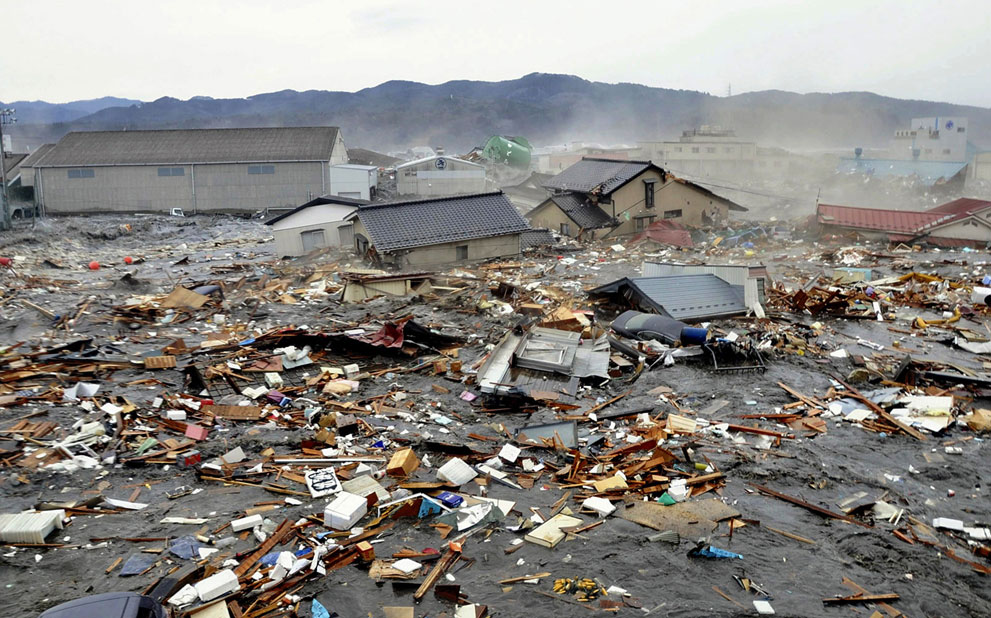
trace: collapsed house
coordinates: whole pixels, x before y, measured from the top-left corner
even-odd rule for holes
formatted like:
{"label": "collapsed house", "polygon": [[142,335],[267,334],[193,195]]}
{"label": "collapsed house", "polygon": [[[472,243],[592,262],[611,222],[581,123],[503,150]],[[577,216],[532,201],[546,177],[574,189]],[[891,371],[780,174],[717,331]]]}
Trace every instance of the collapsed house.
{"label": "collapsed house", "polygon": [[695,322],[746,314],[748,310],[742,290],[714,274],[706,273],[649,277],[623,278],[593,289],[588,292],[590,296],[610,298],[627,307],[650,313],[655,313],[686,322]]}
{"label": "collapsed house", "polygon": [[694,183],[676,177],[649,161],[618,160],[586,157],[545,182],[543,187],[554,193],[526,215],[533,225],[559,231],[562,235],[574,237],[593,235],[597,237],[623,236],[644,231],[655,221],[668,220],[690,225],[705,225],[727,220],[730,211],[745,212],[745,208]]}
{"label": "collapsed house", "polygon": [[521,252],[521,235],[531,229],[509,200],[501,191],[470,195],[368,205],[360,208],[347,217],[353,224],[354,246],[359,255],[371,261],[398,267],[415,267],[516,256]]}
{"label": "collapsed house", "polygon": [[678,275],[712,274],[733,286],[739,295],[743,297],[746,307],[753,309],[757,305],[765,305],[767,301],[766,291],[768,287],[769,279],[767,267],[763,264],[747,265],[719,264],[684,264],[672,262],[655,262],[645,261],[642,266],[642,277],[660,277]]}
{"label": "collapsed house", "polygon": [[910,211],[868,208],[823,204],[817,206],[815,223],[820,235],[854,233],[867,238],[907,243],[924,242],[940,246],[954,246],[979,245],[991,242],[991,202],[972,198],[960,198],[925,211]]}

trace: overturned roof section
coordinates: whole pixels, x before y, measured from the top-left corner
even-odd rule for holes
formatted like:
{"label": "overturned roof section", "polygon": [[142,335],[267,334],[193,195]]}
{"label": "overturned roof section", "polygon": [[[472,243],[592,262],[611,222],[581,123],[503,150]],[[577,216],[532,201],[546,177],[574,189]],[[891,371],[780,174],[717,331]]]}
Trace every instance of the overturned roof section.
{"label": "overturned roof section", "polygon": [[39,160],[35,167],[55,167],[213,163],[235,163],[289,161],[330,161],[339,132],[338,127],[285,127],[274,128],[207,129],[73,132],[64,136],[49,153]]}
{"label": "overturned roof section", "polygon": [[645,171],[653,169],[663,174],[663,170],[649,161],[617,160],[589,157],[583,157],[582,159],[545,182],[543,187],[557,191],[571,191],[583,193],[590,193],[597,189],[601,195],[607,195],[621,187]]}
{"label": "overturned roof section", "polygon": [[363,206],[349,217],[358,218],[367,230],[373,245],[380,251],[389,251],[524,232],[531,228],[509,200],[501,191],[487,193],[421,200],[396,202]]}
{"label": "overturned roof section", "polygon": [[660,277],[624,278],[589,291],[590,295],[620,296],[628,301],[634,308],[657,313],[682,321],[697,321],[744,314],[748,311],[743,297],[734,286],[713,274],[697,274]]}
{"label": "overturned roof section", "polygon": [[594,204],[589,203],[583,195],[570,193],[550,197],[549,200],[555,204],[573,221],[582,229],[596,229],[610,226],[616,223],[601,208]]}
{"label": "overturned roof section", "polygon": [[315,198],[287,212],[283,213],[264,222],[267,225],[272,225],[301,211],[317,205],[334,204],[357,207],[370,203],[365,200],[329,195]]}
{"label": "overturned roof section", "polygon": [[819,204],[817,208],[817,222],[821,224],[882,232],[914,233],[925,227],[946,221],[953,217],[953,214],[933,210],[924,212],[883,209],[863,208],[823,204]]}

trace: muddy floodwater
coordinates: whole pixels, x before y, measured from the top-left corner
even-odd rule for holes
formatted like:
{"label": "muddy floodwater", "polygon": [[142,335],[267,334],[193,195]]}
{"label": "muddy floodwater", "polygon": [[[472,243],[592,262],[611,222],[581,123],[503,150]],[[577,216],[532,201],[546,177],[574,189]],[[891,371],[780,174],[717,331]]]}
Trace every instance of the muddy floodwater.
{"label": "muddy floodwater", "polygon": [[[945,301],[883,308],[882,320],[837,318],[770,303],[764,321],[752,316],[715,320],[709,332],[764,341],[765,372],[721,373],[705,362],[679,360],[640,371],[614,361],[615,377],[585,380],[572,408],[489,401],[472,381],[473,368],[524,316],[483,305],[499,281],[548,288],[546,314],[559,306],[588,311],[594,325],[606,327],[617,309],[590,301],[582,291],[638,272],[643,259],[764,264],[784,296],[840,264],[822,256],[839,246],[799,240],[770,240],[749,248],[675,250],[658,247],[562,246],[487,269],[468,264],[437,272],[448,278],[428,297],[396,296],[341,303],[339,272],[362,265],[339,251],[290,261],[277,258],[270,230],[259,222],[226,217],[101,217],[55,218],[0,238],[0,256],[15,258],[13,269],[0,271],[0,371],[12,372],[8,357],[89,338],[92,357],[123,363],[112,371],[87,372],[85,380],[67,370],[46,371],[40,358],[30,360],[37,375],[0,386],[0,396],[23,395],[84,381],[101,383],[96,403],[134,406],[134,432],[163,413],[154,400],[189,388],[187,364],[224,365],[236,357],[197,352],[179,356],[179,366],[153,371],[136,362],[181,338],[190,348],[237,324],[244,339],[288,327],[332,334],[408,317],[459,340],[460,373],[419,369],[417,357],[434,357],[423,346],[413,356],[335,349],[319,365],[358,364],[367,375],[356,390],[333,401],[368,401],[353,411],[363,422],[347,452],[386,459],[400,447],[411,446],[422,464],[406,482],[435,483],[437,468],[464,446],[463,456],[484,464],[522,427],[595,413],[578,421],[579,438],[607,438],[589,454],[585,481],[571,482],[556,473],[573,461],[567,450],[523,445],[519,461],[501,463],[511,485],[491,479],[463,484],[460,493],[514,502],[512,512],[464,538],[461,559],[439,579],[496,616],[579,616],[608,613],[688,617],[757,615],[753,600],[767,600],[779,616],[991,617],[989,542],[934,526],[935,518],[950,518],[978,530],[991,524],[988,441],[960,420],[974,409],[991,408],[986,385],[919,381],[917,394],[953,397],[952,419],[944,430],[917,438],[902,431],[877,431],[825,409],[804,417],[824,421],[817,429],[793,427],[765,416],[795,411],[797,400],[782,384],[810,399],[832,401],[840,378],[864,393],[898,386],[887,367],[908,356],[979,380],[991,366],[985,357],[952,345],[961,330],[991,337],[986,314],[955,288],[919,287],[920,298],[944,294]],[[0,404],[0,431],[24,420],[55,423],[53,433],[24,443],[14,432],[1,434],[0,511],[14,514],[39,504],[81,501],[101,496],[146,506],[78,515],[36,547],[0,546],[3,616],[33,616],[66,600],[109,591],[147,591],[165,575],[197,562],[168,554],[169,540],[197,533],[210,541],[233,539],[199,561],[214,568],[243,560],[261,545],[253,533],[234,533],[224,525],[254,508],[275,524],[322,515],[328,499],[310,497],[305,485],[278,475],[276,466],[227,480],[202,478],[197,466],[124,460],[140,446],[137,436],[121,435],[115,462],[64,471],[22,465],[37,449],[71,434],[77,421],[110,423],[111,413],[52,397]],[[629,467],[647,452],[609,461],[600,457],[658,431],[649,427],[673,414],[702,418],[694,434],[666,434],[656,445],[678,458],[653,476],[721,472],[724,476],[693,500],[718,499],[739,513],[699,539],[650,540],[658,531],[619,516],[632,503],[658,499],[660,493],[609,493],[618,512],[550,548],[523,541],[528,521],[548,514],[559,499],[588,526],[601,518],[581,505],[597,461]],[[455,604],[429,593],[415,603],[413,593],[435,562],[413,579],[372,579],[367,561],[357,560],[292,586],[298,616],[310,616],[312,598],[342,617],[384,615],[382,607],[415,606],[415,616],[454,616]],[[205,463],[240,446],[250,467],[280,456],[299,456],[320,428],[307,424],[303,410],[330,398],[315,387],[296,395],[294,421],[216,422],[196,447]],[[958,250],[897,251],[871,244],[852,266],[871,269],[872,280],[918,272],[972,286],[991,273],[988,254]],[[217,282],[232,290],[215,310],[182,322],[114,320],[128,299],[162,297],[177,287]],[[369,539],[379,560],[401,551],[448,550],[442,527],[430,516],[401,518]],[[554,579],[578,576],[621,589],[586,603],[553,592]],[[865,506],[838,520],[760,492],[757,484],[837,514],[848,497]],[[874,603],[824,604],[823,599],[856,594],[851,582],[872,594],[896,594],[884,607]],[[950,328],[914,328],[916,317],[936,321],[959,304],[972,308]],[[751,426],[787,436],[775,441],[755,433],[710,430],[722,423]],[[707,558],[688,555],[699,541],[743,558]],[[122,578],[121,565],[137,555],[152,566]],[[894,521],[879,518],[870,505],[880,500],[900,512]],[[252,606],[254,592],[242,591],[236,600],[243,611]],[[183,485],[196,491],[171,500],[166,494]],[[168,518],[206,519],[206,523],[161,523]],[[385,475],[381,485],[395,491],[400,481]],[[498,582],[544,572],[536,581]],[[262,488],[265,482],[291,491],[283,495]],[[305,548],[298,537],[284,551]],[[523,459],[542,469],[524,472]]]}

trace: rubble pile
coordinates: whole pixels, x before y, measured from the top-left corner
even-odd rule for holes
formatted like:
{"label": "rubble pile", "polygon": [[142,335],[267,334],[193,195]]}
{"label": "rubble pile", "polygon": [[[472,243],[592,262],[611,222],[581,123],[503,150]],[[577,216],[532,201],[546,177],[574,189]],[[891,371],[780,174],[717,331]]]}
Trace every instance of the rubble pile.
{"label": "rubble pile", "polygon": [[[850,604],[869,615],[977,615],[990,608],[979,587],[991,570],[991,536],[983,487],[984,433],[991,430],[990,267],[984,253],[875,245],[833,246],[742,228],[696,233],[692,247],[567,240],[503,261],[416,272],[379,272],[334,249],[281,262],[247,224],[242,238],[229,230],[178,249],[141,247],[133,227],[85,254],[51,256],[42,242],[5,246],[0,349],[0,461],[3,465],[0,568],[16,611],[28,615],[80,596],[125,589],[147,596],[178,617],[567,615],[603,611],[627,614],[840,616]],[[684,302],[650,282],[667,276],[698,291]],[[944,589],[960,579],[975,583],[950,601]],[[737,295],[734,305],[704,303],[702,294]],[[600,291],[625,277],[638,293]]]}

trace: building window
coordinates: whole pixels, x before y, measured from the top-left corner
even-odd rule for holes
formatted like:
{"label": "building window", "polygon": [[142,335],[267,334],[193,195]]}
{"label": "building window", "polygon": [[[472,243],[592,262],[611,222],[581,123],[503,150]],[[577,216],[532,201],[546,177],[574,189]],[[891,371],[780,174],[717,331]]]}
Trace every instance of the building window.
{"label": "building window", "polygon": [[677,146],[676,148],[675,146],[675,151],[678,152],[683,152],[683,148],[679,146]]}
{"label": "building window", "polygon": [[951,149],[943,149],[942,152],[942,154],[947,155],[951,154]]}
{"label": "building window", "polygon": [[932,154],[933,150],[932,148],[927,148],[923,151],[927,154]]}
{"label": "building window", "polygon": [[635,230],[639,232],[645,230],[649,225],[655,221],[656,216],[645,216],[641,217],[635,217]]}
{"label": "building window", "polygon": [[275,174],[275,165],[248,165],[248,175]]}
{"label": "building window", "polygon": [[698,153],[700,152],[700,148],[698,147],[692,147],[691,152],[694,153]]}
{"label": "building window", "polygon": [[664,219],[674,219],[682,217],[682,209],[677,209],[675,210],[670,210],[664,211]]}
{"label": "building window", "polygon": [[466,261],[468,258],[468,245],[462,245],[460,246],[456,246],[456,261]]}
{"label": "building window", "polygon": [[564,222],[560,224],[560,234],[564,235],[565,236],[570,236],[570,224],[565,222]]}
{"label": "building window", "polygon": [[646,208],[653,208],[655,205],[655,195],[654,182],[645,182],[644,187],[645,194],[644,195],[644,203]]}
{"label": "building window", "polygon": [[158,177],[180,176],[184,176],[184,168],[180,167],[159,167],[158,170]]}
{"label": "building window", "polygon": [[957,130],[958,133],[962,133],[965,132],[965,127],[958,127]]}
{"label": "building window", "polygon": [[69,169],[68,172],[68,178],[72,179],[89,178],[95,178],[95,171],[92,169]]}
{"label": "building window", "polygon": [[707,153],[714,153],[716,152],[716,148],[714,147],[707,147],[706,149]]}
{"label": "building window", "polygon": [[734,151],[735,150],[731,147],[725,147],[724,150],[724,152],[728,154],[732,154]]}

